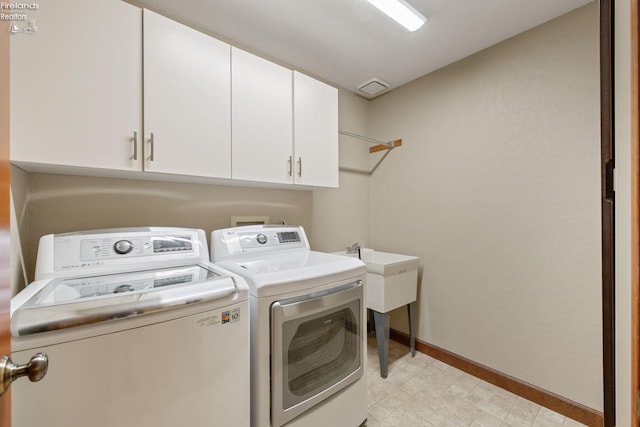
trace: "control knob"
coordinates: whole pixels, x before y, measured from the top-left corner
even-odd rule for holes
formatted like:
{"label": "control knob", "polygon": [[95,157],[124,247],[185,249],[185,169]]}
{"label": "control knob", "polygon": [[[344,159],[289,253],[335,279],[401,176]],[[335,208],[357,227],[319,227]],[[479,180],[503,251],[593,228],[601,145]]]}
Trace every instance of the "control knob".
{"label": "control knob", "polygon": [[266,243],[268,239],[266,235],[264,234],[258,234],[256,238],[257,242],[261,244],[265,244]]}
{"label": "control knob", "polygon": [[114,289],[113,293],[117,293],[128,292],[134,291],[134,287],[131,285],[127,284],[123,284],[118,286]]}
{"label": "control knob", "polygon": [[119,254],[126,254],[132,251],[133,249],[133,245],[130,241],[126,240],[120,240],[114,244],[114,251]]}

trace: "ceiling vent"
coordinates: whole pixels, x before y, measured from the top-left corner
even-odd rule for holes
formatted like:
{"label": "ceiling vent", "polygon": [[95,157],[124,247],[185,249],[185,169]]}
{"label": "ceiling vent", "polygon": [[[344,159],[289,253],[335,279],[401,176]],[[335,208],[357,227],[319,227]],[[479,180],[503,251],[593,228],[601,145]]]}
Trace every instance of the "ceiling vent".
{"label": "ceiling vent", "polygon": [[373,97],[384,92],[390,88],[390,84],[378,78],[374,77],[364,82],[357,86],[357,89],[365,94],[369,97]]}

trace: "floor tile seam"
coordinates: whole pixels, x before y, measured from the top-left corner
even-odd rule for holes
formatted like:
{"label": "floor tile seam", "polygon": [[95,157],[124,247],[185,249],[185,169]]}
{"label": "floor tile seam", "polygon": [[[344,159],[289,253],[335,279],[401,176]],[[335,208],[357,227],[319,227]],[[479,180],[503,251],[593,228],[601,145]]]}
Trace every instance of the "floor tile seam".
{"label": "floor tile seam", "polygon": [[[507,417],[510,412],[511,409],[507,410],[506,409],[503,411],[507,412],[503,416],[496,414],[498,413],[491,412],[484,408],[480,406],[479,406],[473,402],[469,402],[472,404],[477,407],[482,411],[502,421],[504,421]],[[498,407],[498,411],[499,410],[503,408]]]}
{"label": "floor tile seam", "polygon": [[505,423],[505,419],[506,417],[501,419],[501,418],[497,416],[486,411],[482,410],[482,412],[478,414],[478,415],[474,421],[474,422],[483,415],[483,413],[498,420],[499,422],[499,424],[497,425],[501,426]]}
{"label": "floor tile seam", "polygon": [[[508,408],[503,407],[489,399],[480,398],[482,402],[484,402],[489,406],[495,407],[502,410],[506,411],[507,414],[509,414],[511,410],[515,407],[515,403],[511,403]],[[470,400],[469,399],[470,403],[471,403],[479,407],[477,403]],[[501,418],[494,414],[491,414],[499,418]],[[480,408],[484,410],[484,408],[480,407]],[[485,410],[485,412],[489,412],[487,411]],[[506,416],[502,418],[506,418]]]}
{"label": "floor tile seam", "polygon": [[[540,406],[538,404],[538,407],[535,412],[535,414],[532,418],[532,421],[528,421],[516,414],[514,414],[514,417],[518,418],[524,421],[529,423],[529,426],[532,426],[540,410]],[[517,405],[514,405],[512,409],[510,410],[508,415],[505,418],[505,422],[507,422],[507,420],[511,414],[512,414],[514,409],[516,409]]]}

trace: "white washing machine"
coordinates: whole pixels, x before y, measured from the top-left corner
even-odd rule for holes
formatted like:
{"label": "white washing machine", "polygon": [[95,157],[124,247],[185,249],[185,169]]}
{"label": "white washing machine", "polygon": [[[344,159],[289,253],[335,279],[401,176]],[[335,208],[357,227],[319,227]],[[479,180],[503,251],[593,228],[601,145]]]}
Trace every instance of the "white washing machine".
{"label": "white washing machine", "polygon": [[358,259],[311,251],[303,227],[254,225],[217,230],[212,233],[211,250],[212,259],[217,265],[244,276],[250,288],[251,324],[251,426],[256,427],[327,427],[359,427],[367,418],[365,302],[363,298],[366,272],[365,265]]}
{"label": "white washing machine", "polygon": [[11,300],[12,360],[17,363],[26,363],[33,354],[44,351],[49,357],[48,373],[38,384],[20,380],[12,385],[12,415],[14,427],[70,427],[83,426],[102,427],[249,426],[249,317],[248,286],[242,278],[210,263],[205,233],[201,230],[174,228],[135,228],[48,235],[41,238],[37,257],[36,280]]}

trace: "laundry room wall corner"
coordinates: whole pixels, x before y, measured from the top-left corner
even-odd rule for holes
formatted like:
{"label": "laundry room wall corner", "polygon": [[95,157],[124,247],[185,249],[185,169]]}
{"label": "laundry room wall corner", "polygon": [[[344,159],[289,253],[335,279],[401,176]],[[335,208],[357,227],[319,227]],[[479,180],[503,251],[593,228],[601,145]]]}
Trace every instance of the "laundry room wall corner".
{"label": "laundry room wall corner", "polygon": [[11,176],[11,198],[10,227],[11,231],[10,248],[10,269],[11,292],[13,296],[28,284],[26,275],[25,262],[27,256],[25,252],[28,233],[28,224],[26,212],[27,201],[28,173],[19,168],[12,165],[10,170]]}
{"label": "laundry room wall corner", "polygon": [[[340,134],[339,145],[339,164],[340,168],[338,189],[317,190],[313,192],[312,226],[309,234],[312,250],[331,252],[338,251],[355,242],[367,247],[370,240],[369,161],[368,144]],[[366,135],[369,122],[369,101],[344,89],[339,89],[339,129]]]}

